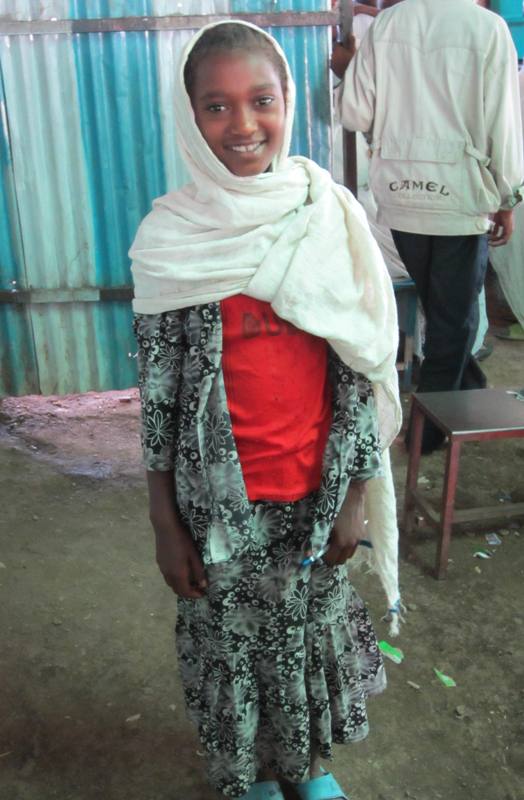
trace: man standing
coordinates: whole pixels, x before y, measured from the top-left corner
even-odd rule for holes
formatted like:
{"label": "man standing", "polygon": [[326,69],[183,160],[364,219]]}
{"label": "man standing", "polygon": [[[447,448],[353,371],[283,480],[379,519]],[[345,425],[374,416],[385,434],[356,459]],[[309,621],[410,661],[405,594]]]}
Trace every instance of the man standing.
{"label": "man standing", "polygon": [[[520,199],[524,174],[516,54],[507,25],[500,17],[476,5],[474,0],[406,0],[379,14],[355,57],[340,47],[334,50],[332,68],[345,82],[339,96],[341,119],[347,129],[368,132],[371,136],[370,184],[378,206],[378,222],[390,226],[398,251],[416,285],[427,320],[425,348],[418,389],[422,392],[478,388],[486,386],[485,377],[470,352],[478,324],[478,295],[483,284],[487,260],[486,231],[493,247],[507,243],[513,230],[513,207]],[[428,422],[424,431],[423,452],[430,452],[441,444],[442,434]]]}

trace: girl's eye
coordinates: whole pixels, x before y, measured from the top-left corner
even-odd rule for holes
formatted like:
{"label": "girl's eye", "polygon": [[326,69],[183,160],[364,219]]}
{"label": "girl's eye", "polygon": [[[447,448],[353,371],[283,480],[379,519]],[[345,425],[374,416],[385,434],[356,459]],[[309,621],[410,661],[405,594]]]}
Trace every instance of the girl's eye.
{"label": "girl's eye", "polygon": [[212,113],[218,113],[224,110],[226,105],[218,103],[214,103],[208,106],[207,106],[206,110]]}
{"label": "girl's eye", "polygon": [[265,106],[271,105],[274,101],[274,97],[270,96],[263,96],[257,100],[258,105]]}

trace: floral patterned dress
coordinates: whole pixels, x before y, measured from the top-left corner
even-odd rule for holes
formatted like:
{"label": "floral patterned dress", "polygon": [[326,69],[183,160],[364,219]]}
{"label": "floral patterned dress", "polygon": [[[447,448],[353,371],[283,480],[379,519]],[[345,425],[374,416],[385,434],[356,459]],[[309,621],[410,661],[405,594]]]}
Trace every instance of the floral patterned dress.
{"label": "floral patterned dress", "polygon": [[332,744],[362,740],[368,733],[366,698],[383,690],[386,682],[384,667],[367,611],[348,579],[346,567],[301,566],[306,550],[324,547],[351,480],[366,480],[381,472],[375,403],[369,382],[330,353],[330,374],[333,386],[333,421],[325,453],[321,488],[296,503],[248,502],[234,440],[221,367],[222,326],[218,302],[158,315],[136,315],[135,330],[139,346],[139,382],[142,410],[142,438],[145,467],[150,470],[174,470],[179,510],[206,565],[209,588],[205,597],[197,600],[178,599],[176,642],[187,707],[208,757],[210,783],[226,797],[241,797],[255,780],[259,767],[268,767],[294,783],[305,779],[313,746],[325,757],[330,757]]}

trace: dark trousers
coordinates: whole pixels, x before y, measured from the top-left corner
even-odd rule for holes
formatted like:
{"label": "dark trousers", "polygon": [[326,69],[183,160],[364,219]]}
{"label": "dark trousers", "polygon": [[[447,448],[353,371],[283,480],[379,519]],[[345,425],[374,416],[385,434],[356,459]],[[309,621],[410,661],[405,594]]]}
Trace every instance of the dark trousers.
{"label": "dark trousers", "polygon": [[[487,235],[457,236],[435,236],[402,232],[393,230],[392,234],[400,256],[409,274],[416,284],[417,292],[426,316],[426,331],[424,349],[424,360],[421,367],[418,391],[423,392],[485,388],[487,379],[472,354],[471,349],[475,340],[479,321],[478,298],[484,282],[488,258]],[[442,435],[433,425],[427,424],[424,432],[423,447],[426,451],[433,449],[442,441]]]}

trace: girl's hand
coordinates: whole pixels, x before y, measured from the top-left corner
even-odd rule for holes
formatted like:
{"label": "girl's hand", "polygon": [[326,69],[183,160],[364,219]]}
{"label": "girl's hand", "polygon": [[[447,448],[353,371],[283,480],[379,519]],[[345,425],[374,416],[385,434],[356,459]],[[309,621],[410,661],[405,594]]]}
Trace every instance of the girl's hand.
{"label": "girl's hand", "polygon": [[150,519],[155,532],[156,542],[156,557],[157,563],[166,583],[180,598],[197,599],[204,597],[207,582],[203,564],[189,532],[180,518],[177,507],[174,474],[172,470],[163,472],[155,471],[147,471],[150,506]]}
{"label": "girl's hand", "polygon": [[328,566],[341,565],[353,556],[360,540],[366,538],[364,502],[365,498],[365,482],[351,484],[339,514],[334,524],[329,542],[329,546],[323,559]]}
{"label": "girl's hand", "polygon": [[203,563],[188,531],[181,527],[167,532],[156,531],[156,557],[157,563],[167,585],[180,597],[190,599],[197,599],[202,598],[208,585]]}
{"label": "girl's hand", "polygon": [[340,530],[335,522],[329,542],[329,547],[322,559],[327,566],[342,565],[353,556],[360,539],[365,537],[355,536],[350,531]]}

